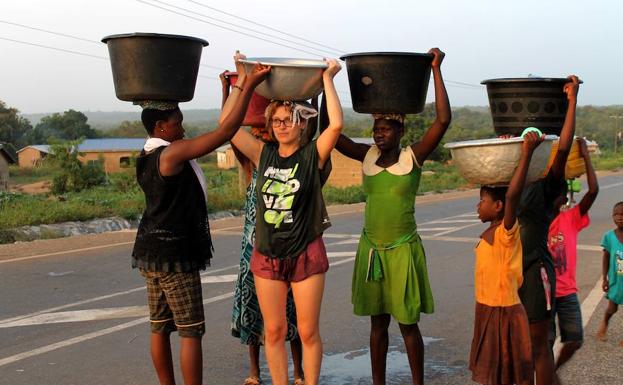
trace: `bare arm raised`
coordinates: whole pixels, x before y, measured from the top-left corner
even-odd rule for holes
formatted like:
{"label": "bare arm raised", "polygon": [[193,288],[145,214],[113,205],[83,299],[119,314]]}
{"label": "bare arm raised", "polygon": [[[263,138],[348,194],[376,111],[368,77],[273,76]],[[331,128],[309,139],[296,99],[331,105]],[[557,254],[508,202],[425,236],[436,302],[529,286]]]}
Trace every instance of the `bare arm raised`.
{"label": "bare arm raised", "polygon": [[[341,132],[335,147],[338,151],[349,158],[363,162],[366,154],[370,147],[369,145],[355,142]],[[326,100],[325,96],[323,95],[319,113],[319,123],[322,130],[329,125],[329,118],[327,113]]]}
{"label": "bare arm raised", "polygon": [[577,76],[572,75],[568,77],[569,82],[565,84],[563,91],[567,94],[568,106],[562,130],[560,136],[558,150],[553,164],[549,172],[557,179],[564,179],[566,162],[572,145],[575,131],[577,96],[579,89],[579,80]]}
{"label": "bare arm raised", "polygon": [[509,230],[515,225],[517,214],[517,206],[522,193],[526,178],[528,169],[532,155],[535,149],[543,140],[545,136],[540,136],[534,132],[530,132],[525,135],[519,164],[513,175],[506,194],[506,200],[504,210],[504,225],[507,230]]}
{"label": "bare arm raised", "polygon": [[327,126],[318,137],[316,144],[319,157],[319,168],[323,168],[338,140],[343,126],[343,113],[333,80],[334,76],[340,71],[341,67],[337,60],[333,59],[327,59],[328,68],[323,73],[323,77],[324,93],[326,97],[327,112],[329,121]]}
{"label": "bare arm raised", "polygon": [[591,161],[589,152],[587,146],[585,139],[580,139],[580,151],[585,163],[587,175],[588,190],[581,200],[579,204],[579,209],[582,216],[586,214],[596,199],[599,191],[599,187],[597,177]]}
{"label": "bare arm raised", "polygon": [[160,170],[163,175],[175,175],[181,171],[184,162],[202,156],[211,152],[232,138],[240,126],[245,115],[250,98],[254,89],[266,76],[270,70],[270,67],[265,67],[260,65],[256,65],[252,74],[249,75],[241,92],[240,99],[233,107],[231,112],[216,129],[192,139],[186,139],[176,140],[163,151],[160,157]]}
{"label": "bare arm raised", "polygon": [[446,89],[443,80],[440,67],[445,55],[442,51],[437,48],[433,48],[428,52],[434,55],[432,65],[432,69],[434,81],[435,93],[435,99],[436,117],[432,125],[423,136],[419,142],[412,144],[412,149],[419,164],[422,165],[423,163],[439,144],[451,122],[451,109]]}

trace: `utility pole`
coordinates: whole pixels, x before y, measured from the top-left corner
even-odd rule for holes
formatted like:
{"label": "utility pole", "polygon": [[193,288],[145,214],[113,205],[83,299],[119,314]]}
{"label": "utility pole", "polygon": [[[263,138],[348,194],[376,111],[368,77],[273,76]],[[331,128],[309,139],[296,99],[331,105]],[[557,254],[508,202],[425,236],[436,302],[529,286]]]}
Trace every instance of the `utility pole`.
{"label": "utility pole", "polygon": [[615,119],[615,124],[614,143],[614,153],[617,153],[617,146],[619,135],[619,120],[622,119],[623,119],[623,115],[613,115],[608,117]]}

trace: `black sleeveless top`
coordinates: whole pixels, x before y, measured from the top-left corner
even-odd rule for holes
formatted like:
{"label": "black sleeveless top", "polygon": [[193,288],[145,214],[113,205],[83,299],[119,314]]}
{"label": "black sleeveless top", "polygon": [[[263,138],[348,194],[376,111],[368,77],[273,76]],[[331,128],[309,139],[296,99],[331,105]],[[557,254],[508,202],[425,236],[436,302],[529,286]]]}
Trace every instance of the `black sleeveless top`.
{"label": "black sleeveless top", "polygon": [[189,162],[185,162],[182,171],[177,175],[166,177],[159,173],[159,156],[166,147],[162,146],[148,153],[142,151],[136,162],[137,180],[145,195],[146,207],[139,225],[132,255],[132,266],[155,272],[187,272],[205,269],[212,256],[212,244],[208,220],[206,202],[202,188]]}
{"label": "black sleeveless top", "polygon": [[278,144],[268,143],[264,145],[259,161],[256,187],[257,199],[256,232],[255,246],[260,253],[270,258],[285,259],[296,257],[303,252],[309,243],[324,232],[331,224],[328,217],[322,193],[322,188],[330,172],[331,166],[329,161],[321,171],[318,167],[318,154],[315,141],[311,141],[288,157],[281,157],[278,153]]}

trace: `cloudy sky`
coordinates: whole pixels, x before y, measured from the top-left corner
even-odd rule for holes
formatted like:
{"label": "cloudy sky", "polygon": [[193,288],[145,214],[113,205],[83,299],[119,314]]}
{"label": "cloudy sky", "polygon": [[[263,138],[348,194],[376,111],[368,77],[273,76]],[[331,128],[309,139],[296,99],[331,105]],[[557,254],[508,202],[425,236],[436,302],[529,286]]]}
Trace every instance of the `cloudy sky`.
{"label": "cloudy sky", "polygon": [[[337,56],[341,53],[369,51],[400,51],[425,52],[435,45],[447,53],[442,67],[453,105],[487,105],[486,93],[483,87],[472,86],[487,78],[535,75],[559,77],[577,73],[585,82],[581,90],[580,103],[600,105],[623,104],[621,66],[623,55],[623,2],[616,0],[528,0],[512,1],[490,0],[453,1],[449,0],[381,0],[317,0],[313,1],[279,0],[248,1],[200,0],[3,0],[0,17],[0,99],[25,113],[63,111],[69,109],[98,111],[133,110],[137,108],[115,99],[107,47],[98,41],[105,35],[129,32],[152,32],[180,34],[201,37],[211,44],[204,49],[199,79],[194,99],[182,108],[214,108],[219,106],[220,88],[217,78],[220,69],[232,68],[232,54],[237,48],[249,56],[311,57]],[[335,80],[345,105],[350,106],[345,69]]]}

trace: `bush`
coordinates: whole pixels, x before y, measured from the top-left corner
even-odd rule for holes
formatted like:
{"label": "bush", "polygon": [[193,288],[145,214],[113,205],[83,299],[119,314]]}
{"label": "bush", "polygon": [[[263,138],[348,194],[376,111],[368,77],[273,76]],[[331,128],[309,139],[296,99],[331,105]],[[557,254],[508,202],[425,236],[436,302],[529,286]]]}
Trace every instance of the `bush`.
{"label": "bush", "polygon": [[62,194],[72,191],[79,191],[106,183],[106,176],[103,166],[103,160],[94,161],[90,161],[84,164],[77,158],[82,155],[76,150],[80,141],[73,141],[60,144],[53,145],[51,151],[54,155],[53,159],[54,163],[58,168],[58,173],[54,176],[51,189],[54,194]]}
{"label": "bush", "polygon": [[110,185],[117,191],[126,193],[129,192],[137,192],[140,190],[140,186],[139,186],[135,176],[133,173],[120,172],[109,175],[108,180]]}
{"label": "bush", "polygon": [[351,186],[343,188],[339,188],[325,185],[323,189],[323,195],[325,199],[326,204],[344,204],[364,202],[365,200],[365,196],[362,186]]}

